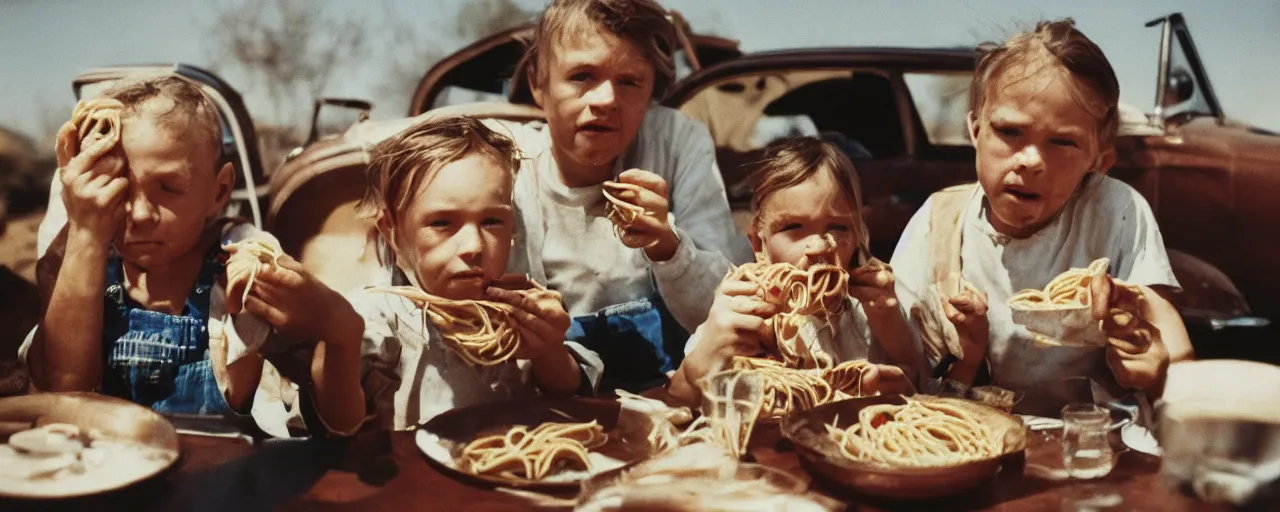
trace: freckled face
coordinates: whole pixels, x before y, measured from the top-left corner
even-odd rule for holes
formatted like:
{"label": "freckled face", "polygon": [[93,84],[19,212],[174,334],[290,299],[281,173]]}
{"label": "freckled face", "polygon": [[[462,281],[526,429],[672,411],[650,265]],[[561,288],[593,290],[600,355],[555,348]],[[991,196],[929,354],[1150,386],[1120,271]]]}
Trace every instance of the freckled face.
{"label": "freckled face", "polygon": [[472,155],[441,167],[434,175],[423,180],[409,206],[396,222],[395,231],[399,255],[414,269],[424,291],[448,299],[481,299],[486,287],[505,272],[509,255],[515,213],[511,204],[512,179],[510,171],[489,155]]}
{"label": "freckled face", "polygon": [[545,114],[552,139],[554,156],[566,183],[575,186],[597,183],[610,178],[614,162],[635,139],[652,98],[654,83],[654,69],[636,44],[593,26],[590,33],[562,38],[547,57],[545,79],[541,84],[536,77],[530,77],[533,95]]}
{"label": "freckled face", "polygon": [[1024,65],[1012,65],[997,74],[988,89],[982,111],[970,114],[969,124],[976,151],[976,164],[979,181],[990,203],[992,215],[990,220],[997,231],[1015,237],[1027,237],[1046,225],[1062,209],[1086,174],[1092,170],[1104,171],[1112,160],[1110,148],[1100,149],[1098,139],[1099,120],[1080,101],[1081,91],[1088,91],[1063,67],[1047,56],[1031,59]]}
{"label": "freckled face", "polygon": [[198,129],[189,125],[174,127],[157,123],[157,114],[170,111],[173,107],[171,100],[153,99],[139,106],[137,112],[122,119],[120,146],[113,151],[121,151],[125,159],[125,172],[130,182],[125,205],[126,217],[114,239],[114,246],[123,259],[141,267],[163,266],[190,252],[198,243],[208,222],[219,215],[230,195],[234,182],[234,172],[229,163],[218,170],[215,149],[200,142],[205,140]]}

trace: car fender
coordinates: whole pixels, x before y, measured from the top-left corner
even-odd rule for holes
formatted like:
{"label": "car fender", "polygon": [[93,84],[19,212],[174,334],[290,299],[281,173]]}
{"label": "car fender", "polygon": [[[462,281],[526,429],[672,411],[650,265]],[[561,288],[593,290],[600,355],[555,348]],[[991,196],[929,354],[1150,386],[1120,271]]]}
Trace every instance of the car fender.
{"label": "car fender", "polygon": [[1186,320],[1205,322],[1226,320],[1249,316],[1250,309],[1244,297],[1227,275],[1215,266],[1202,259],[1182,251],[1170,250],[1168,256],[1173,271],[1181,287],[1181,292],[1173,294],[1172,301]]}

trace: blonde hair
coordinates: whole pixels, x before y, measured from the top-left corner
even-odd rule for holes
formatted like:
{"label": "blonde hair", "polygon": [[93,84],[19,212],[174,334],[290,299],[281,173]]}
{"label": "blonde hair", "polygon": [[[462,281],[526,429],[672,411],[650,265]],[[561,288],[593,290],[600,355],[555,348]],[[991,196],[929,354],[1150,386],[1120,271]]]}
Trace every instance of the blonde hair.
{"label": "blonde hair", "polygon": [[[1114,145],[1119,125],[1118,105],[1120,93],[1118,81],[1113,68],[1100,48],[1077,28],[1073,19],[1065,18],[1057,21],[1040,21],[1033,30],[1018,34],[1002,44],[987,44],[979,48],[979,57],[970,90],[970,105],[975,115],[981,115],[989,87],[996,82],[995,77],[1012,64],[1025,63],[1039,51],[1046,51],[1085,88],[1092,93],[1092,99],[1101,105],[1101,113],[1092,113],[1099,118],[1098,139],[1102,149]],[[1082,101],[1087,105],[1092,102]]]}
{"label": "blonde hair", "polygon": [[777,192],[801,184],[821,172],[829,173],[837,185],[841,194],[849,205],[855,225],[859,228],[858,243],[864,249],[869,246],[869,234],[861,215],[862,205],[860,184],[856,169],[851,160],[835,145],[814,137],[796,137],[775,142],[766,147],[766,158],[752,175],[754,190],[751,206],[752,212],[758,219],[767,200]]}
{"label": "blonde hair", "polygon": [[152,99],[161,98],[171,100],[174,105],[169,110],[155,113],[154,118],[157,125],[180,137],[184,135],[178,131],[185,129],[194,129],[198,135],[198,142],[212,149],[215,156],[215,170],[223,158],[221,118],[215,105],[200,89],[198,85],[180,76],[169,74],[144,74],[129,76],[112,84],[101,93],[99,97],[115,99],[124,105],[123,116],[136,115],[143,104]]}
{"label": "blonde hair", "polygon": [[367,183],[366,194],[357,207],[357,213],[363,218],[376,218],[385,212],[393,220],[407,209],[416,191],[426,177],[448,164],[476,154],[492,157],[514,175],[520,167],[519,151],[511,139],[490,129],[477,119],[469,117],[454,117],[422,122],[379,144],[371,150],[372,157],[366,172]]}
{"label": "blonde hair", "polygon": [[552,46],[570,37],[580,37],[584,32],[596,27],[634,44],[641,49],[654,71],[653,97],[660,97],[674,81],[675,73],[674,53],[677,43],[675,29],[663,8],[652,0],[555,0],[543,11],[532,38],[517,66],[513,82],[518,83],[531,79],[542,85],[546,81],[548,57],[553,51]]}

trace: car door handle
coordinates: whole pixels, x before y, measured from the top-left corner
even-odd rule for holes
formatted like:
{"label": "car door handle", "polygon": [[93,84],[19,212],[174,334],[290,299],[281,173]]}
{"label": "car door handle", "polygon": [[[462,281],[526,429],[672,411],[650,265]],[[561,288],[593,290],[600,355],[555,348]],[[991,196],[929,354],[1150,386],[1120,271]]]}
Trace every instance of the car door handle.
{"label": "car door handle", "polygon": [[1215,331],[1227,328],[1264,328],[1270,325],[1270,320],[1260,317],[1238,317],[1224,320],[1214,319],[1210,320],[1210,326]]}

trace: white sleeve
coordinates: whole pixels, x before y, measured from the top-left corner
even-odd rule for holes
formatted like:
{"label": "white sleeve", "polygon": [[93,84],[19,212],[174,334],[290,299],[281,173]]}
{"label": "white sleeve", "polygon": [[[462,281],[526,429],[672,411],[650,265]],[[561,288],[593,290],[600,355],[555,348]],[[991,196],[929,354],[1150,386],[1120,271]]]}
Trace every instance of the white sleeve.
{"label": "white sleeve", "polygon": [[1150,286],[1166,286],[1179,289],[1179,285],[1171,267],[1164,242],[1152,210],[1146,200],[1135,190],[1125,184],[1123,188],[1128,194],[1116,194],[1120,203],[1113,208],[1121,213],[1118,217],[1120,224],[1114,233],[1111,247],[1119,253],[1113,265],[1115,277],[1129,283]]}
{"label": "white sleeve", "polygon": [[62,199],[62,185],[60,175],[60,169],[56,169],[51,182],[47,209],[38,229],[37,236],[37,249],[36,258],[38,259],[43,256],[54,239],[67,223],[67,212]]}
{"label": "white sleeve", "polygon": [[901,235],[890,262],[895,281],[895,289],[901,308],[908,313],[932,280],[932,268],[929,250],[930,221],[932,202],[931,198],[926,200],[909,221]]}
{"label": "white sleeve", "polygon": [[731,257],[740,257],[747,242],[736,231],[722,180],[715,162],[714,145],[705,127],[692,121],[679,124],[680,129],[670,140],[682,144],[671,153],[672,179],[669,184],[672,222],[680,241],[674,256],[669,261],[652,263],[651,267],[657,288],[671,313],[684,328],[691,332],[706,320],[716,289],[728,272]]}

